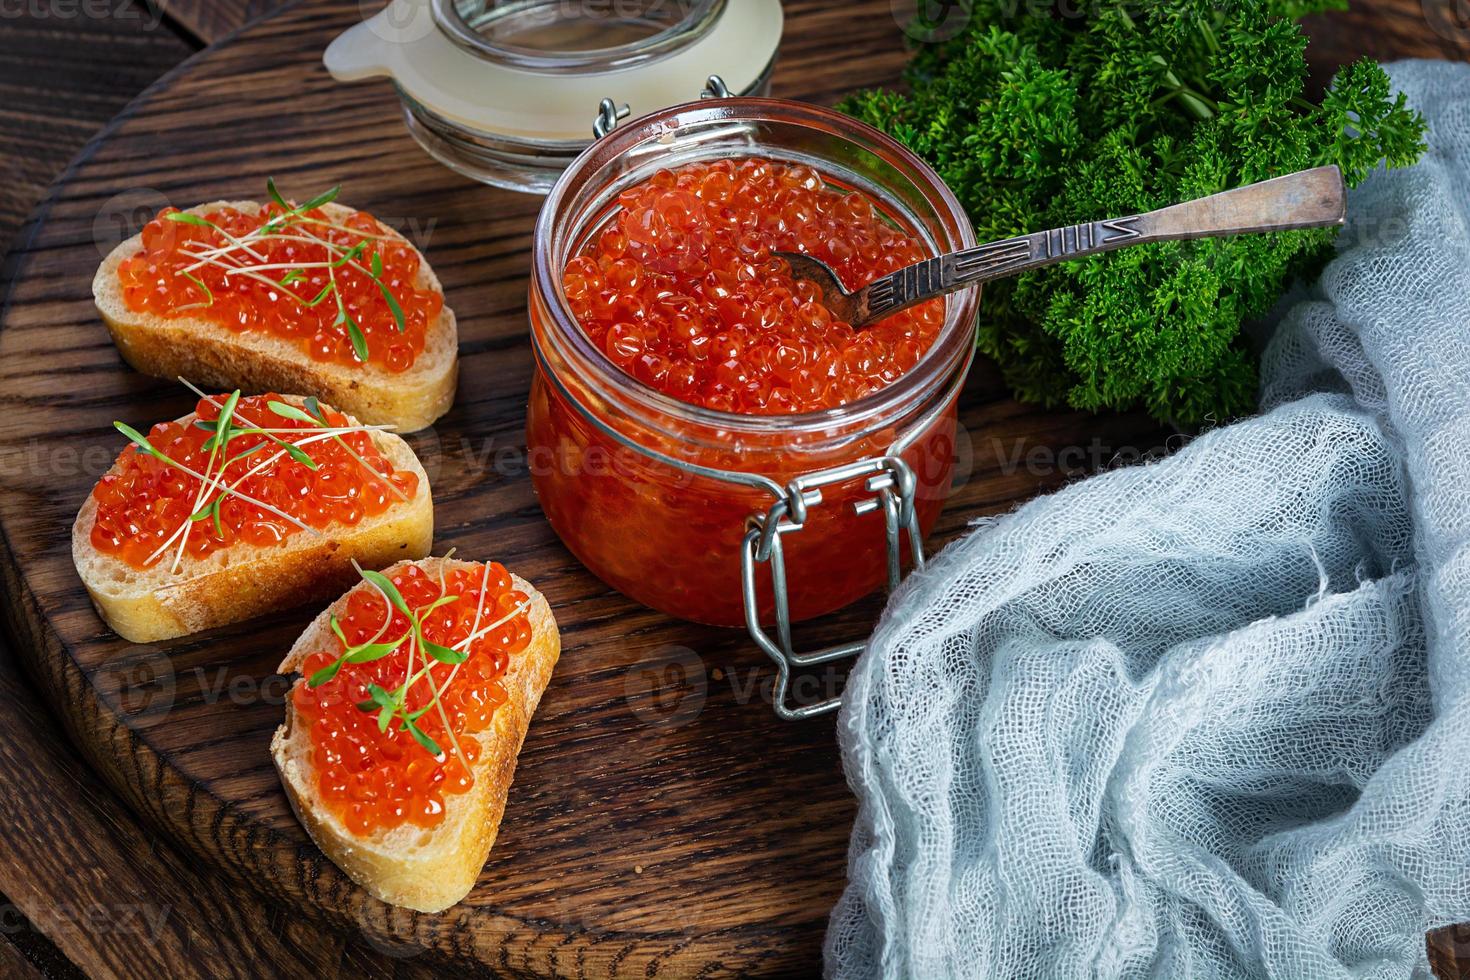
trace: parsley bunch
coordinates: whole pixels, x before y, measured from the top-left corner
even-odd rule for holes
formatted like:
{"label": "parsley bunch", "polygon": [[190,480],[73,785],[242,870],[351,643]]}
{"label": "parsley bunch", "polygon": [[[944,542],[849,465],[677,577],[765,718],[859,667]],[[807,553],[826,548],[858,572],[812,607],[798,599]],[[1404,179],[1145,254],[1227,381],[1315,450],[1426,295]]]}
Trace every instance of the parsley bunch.
{"label": "parsley bunch", "polygon": [[[1425,125],[1375,62],[1364,59],[1344,69],[1317,103],[1305,97],[1307,40],[1296,20],[1308,13],[1340,7],[1338,0],[1149,0],[1069,4],[1054,12],[1017,0],[966,0],[970,21],[959,35],[919,51],[908,69],[909,92],[865,91],[850,97],[841,108],[897,138],[932,163],[968,211],[981,243],[1076,222],[1141,212],[1309,167],[1336,163],[1353,187],[1378,165],[1407,166],[1423,153]],[[1241,333],[1241,323],[1264,314],[1294,276],[1318,270],[1332,251],[1335,228],[1143,245],[1043,269],[984,287],[978,341],[1021,399],[1091,410],[1144,408],[1157,418],[1186,426],[1252,411],[1257,383],[1255,357]]]}

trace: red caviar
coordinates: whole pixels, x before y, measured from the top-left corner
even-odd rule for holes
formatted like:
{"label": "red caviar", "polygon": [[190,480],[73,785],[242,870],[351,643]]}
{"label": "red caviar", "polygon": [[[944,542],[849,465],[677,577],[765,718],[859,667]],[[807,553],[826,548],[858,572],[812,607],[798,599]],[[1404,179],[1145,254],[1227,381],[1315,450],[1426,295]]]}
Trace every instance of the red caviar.
{"label": "red caviar", "polygon": [[[205,443],[214,434],[187,420],[158,423],[146,436],[153,448],[195,473],[221,479],[243,496],[224,496],[220,501],[218,527],[213,519],[189,520],[204,505],[221,495],[212,488],[200,501],[201,479],[131,445],[121,454],[116,471],[106,474],[92,491],[98,507],[89,539],[100,552],[117,556],[137,569],[171,559],[178,551],[180,527],[188,524],[183,554],[198,560],[238,542],[259,546],[274,545],[303,530],[296,521],[319,530],[334,524],[353,525],[381,513],[401,499],[412,499],[419,482],[414,472],[397,470],[375,447],[367,431],[359,429],[341,435],[342,443],[328,437],[304,444],[299,449],[317,465],[315,471],[274,444],[247,456],[246,451],[266,441],[261,435],[236,433],[211,468]],[[276,437],[294,445],[321,433],[321,428],[312,422],[282,417],[267,408],[280,395],[269,394],[239,399],[232,426],[280,429]],[[206,422],[218,420],[226,397],[199,400],[195,418]],[[348,426],[347,416],[322,406],[325,424],[337,428]]]}
{"label": "red caviar", "polygon": [[[370,702],[369,684],[393,693],[424,668],[425,658],[410,639],[386,657],[366,663],[345,663],[334,677],[316,687],[309,686],[311,677],[336,662],[346,650],[339,641],[307,658],[291,699],[300,722],[309,726],[313,768],[321,798],[353,834],[365,835],[407,824],[430,829],[445,819],[445,797],[471,789],[480,747],[475,735],[485,730],[507,695],[501,683],[511,658],[525,651],[533,636],[528,616],[522,607],[526,600],[502,565],[494,563],[453,570],[440,579],[411,564],[389,577],[410,609],[418,614],[444,594],[458,598],[422,616],[423,635],[429,642],[468,651],[469,657],[458,665],[430,661],[432,684],[422,676],[407,691],[405,706],[410,713],[428,707],[415,723],[441,750],[436,757],[397,721],[380,731],[377,709],[363,710],[357,705]],[[339,625],[348,643],[393,642],[410,633],[409,619],[390,607],[377,589],[365,582],[350,593]]]}
{"label": "red caviar", "polygon": [[[439,293],[414,287],[421,267],[419,254],[404,242],[383,237],[378,222],[364,211],[332,220],[320,209],[293,216],[264,233],[261,228],[284,213],[274,202],[252,215],[228,207],[203,215],[216,228],[168,219],[178,209],[166,208],[141,231],[142,249],[119,264],[118,275],[125,304],[133,311],[171,317],[199,317],[241,333],[260,332],[288,340],[314,360],[342,364],[358,364],[347,318],[357,325],[365,341],[369,362],[396,373],[409,369],[424,350],[428,326],[440,316],[444,299]],[[378,282],[392,294],[402,313],[402,329]],[[342,262],[361,242],[362,251]]]}
{"label": "red caviar", "polygon": [[[797,477],[886,456],[904,433],[909,441],[898,452],[915,476],[915,511],[921,535],[931,529],[950,486],[955,458],[955,388],[975,302],[963,296],[921,305],[857,332],[834,317],[773,251],[806,252],[828,263],[853,288],[932,254],[928,239],[901,229],[924,227],[952,249],[964,234],[962,213],[928,215],[927,209],[879,211],[879,195],[848,187],[808,166],[750,157],[703,162],[663,171],[619,194],[608,219],[578,240],[558,282],[574,317],[560,316],[550,285],[533,279],[530,320],[543,362],[534,379],[526,429],[538,499],[557,534],[591,571],[628,596],[677,617],[732,627],[747,623],[741,560],[750,516],[767,514],[775,499],[770,491],[716,479],[698,470],[761,475],[778,488]],[[873,591],[887,579],[886,524],[865,475],[823,487],[800,532],[781,536],[792,621],[822,615]],[[604,386],[600,370],[584,371],[558,340],[564,332],[586,335],[623,371],[649,388],[649,397]],[[933,393],[904,392],[896,383],[939,343],[950,384]],[[874,411],[819,422],[787,415],[829,408],[876,393]],[[769,623],[775,606],[770,564],[760,560],[753,569],[757,614]],[[652,400],[654,390],[689,404],[754,417],[730,426]]]}
{"label": "red caviar", "polygon": [[828,263],[848,288],[856,288],[927,257],[924,246],[886,221],[865,193],[831,188],[813,168],[755,158],[698,163],[660,173],[620,194],[618,216],[566,266],[563,292],[584,331],[615,363],[640,380],[680,400],[727,412],[766,414],[806,412],[841,405],[880,389],[916,365],[945,323],[944,301],[930,301],[857,331],[831,314],[813,284],[792,278],[789,265],[772,251],[802,252]]}

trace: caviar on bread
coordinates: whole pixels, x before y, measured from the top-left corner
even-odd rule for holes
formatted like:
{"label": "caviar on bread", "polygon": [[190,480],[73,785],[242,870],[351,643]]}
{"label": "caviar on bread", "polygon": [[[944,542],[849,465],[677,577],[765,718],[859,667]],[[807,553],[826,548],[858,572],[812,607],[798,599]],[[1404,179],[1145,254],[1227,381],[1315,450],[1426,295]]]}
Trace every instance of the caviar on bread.
{"label": "caviar on bread", "polygon": [[336,189],[302,205],[290,204],[269,184],[270,202],[215,202],[182,211],[166,207],[139,234],[114,248],[93,279],[94,300],[124,360],[143,373],[169,378],[184,376],[208,386],[257,392],[274,390],[313,395],[370,424],[393,424],[402,433],[424,428],[450,408],[458,380],[456,320],[431,269],[411,243],[369,214],[335,203]]}
{"label": "caviar on bread", "polygon": [[121,636],[134,642],[151,642],[184,635],[332,594],[354,577],[353,562],[380,567],[401,558],[427,555],[433,540],[433,514],[428,479],[408,444],[384,427],[366,425],[311,396],[210,394],[194,389],[199,398],[195,412],[142,433],[121,422],[115,425],[131,442],[90,493],[73,526],[72,543],[75,566],[103,619]]}
{"label": "caviar on bread", "polygon": [[362,569],[359,583],[318,616],[284,659],[279,672],[298,675],[287,701],[285,722],[274,735],[270,750],[291,804],[314,841],[352,879],[384,902],[433,913],[459,902],[472,889],[496,837],[520,747],[561,650],[558,631],[546,600],[530,585],[498,564],[461,561],[447,556],[397,564],[380,573]]}

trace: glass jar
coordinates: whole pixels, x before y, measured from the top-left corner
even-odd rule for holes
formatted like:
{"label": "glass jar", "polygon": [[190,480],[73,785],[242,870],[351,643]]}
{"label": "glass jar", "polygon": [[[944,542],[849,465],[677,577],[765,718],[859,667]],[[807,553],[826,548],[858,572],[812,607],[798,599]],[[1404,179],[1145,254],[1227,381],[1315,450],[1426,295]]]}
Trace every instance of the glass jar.
{"label": "glass jar", "polygon": [[548,73],[603,72],[626,68],[673,54],[706,36],[725,11],[728,0],[619,0],[615,3],[575,2],[564,0],[430,0],[435,21],[455,43],[470,53]]}
{"label": "glass jar", "polygon": [[833,110],[782,100],[732,98],[672,107],[626,124],[592,145],[564,174],[548,196],[535,232],[529,311],[537,369],[531,393],[527,433],[534,484],[547,518],[571,551],[604,582],[642,603],[679,618],[724,626],[746,625],[761,639],[760,623],[775,621],[788,650],[790,623],[841,608],[896,577],[899,560],[930,530],[949,491],[953,463],[957,394],[973,355],[977,291],[947,297],[945,325],[917,365],[878,392],[837,408],[795,415],[738,415],[676,401],[622,371],[585,335],[562,293],[562,273],[569,259],[615,214],[617,194],[661,169],[718,158],[758,156],[815,167],[832,188],[865,191],[884,216],[934,254],[973,246],[973,231],[956,198],[926,164],[883,134]]}
{"label": "glass jar", "polygon": [[384,76],[393,80],[409,132],[430,155],[457,172],[482,182],[519,191],[545,193],[563,170],[590,142],[602,99],[610,100],[616,116],[640,115],[687,99],[711,72],[717,72],[736,94],[766,94],[784,20],[779,0],[394,0],[383,10],[334,39],[323,56],[331,76],[344,82]]}

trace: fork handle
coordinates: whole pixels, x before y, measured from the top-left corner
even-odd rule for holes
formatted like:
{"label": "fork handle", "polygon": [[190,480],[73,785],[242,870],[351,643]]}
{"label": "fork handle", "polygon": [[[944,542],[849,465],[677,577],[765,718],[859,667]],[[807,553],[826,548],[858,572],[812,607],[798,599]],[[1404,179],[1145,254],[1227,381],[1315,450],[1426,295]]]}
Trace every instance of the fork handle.
{"label": "fork handle", "polygon": [[938,256],[903,268],[866,286],[853,296],[865,322],[876,321],[920,302],[1023,271],[1142,243],[1340,225],[1345,217],[1345,193],[1341,174],[1337,166],[1327,166],[1298,172],[1133,216],[1077,224],[1008,239]]}

